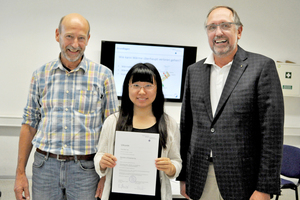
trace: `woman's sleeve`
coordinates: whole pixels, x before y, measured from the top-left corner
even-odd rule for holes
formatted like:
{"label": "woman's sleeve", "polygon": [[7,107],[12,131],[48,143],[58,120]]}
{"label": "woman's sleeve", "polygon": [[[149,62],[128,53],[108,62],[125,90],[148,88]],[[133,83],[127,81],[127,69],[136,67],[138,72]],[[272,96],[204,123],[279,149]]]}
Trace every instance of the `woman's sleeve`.
{"label": "woman's sleeve", "polygon": [[168,156],[175,167],[176,169],[175,175],[171,177],[167,176],[171,179],[172,179],[176,178],[179,174],[181,170],[182,166],[182,162],[180,154],[180,135],[179,128],[176,122],[173,118],[169,117],[167,118],[169,118],[168,122],[169,120],[168,127],[169,125],[168,133],[170,138],[171,139],[167,141],[170,142],[170,146],[168,152]]}
{"label": "woman's sleeve", "polygon": [[95,169],[99,176],[104,176],[106,175],[108,170],[107,169],[103,171],[100,170],[100,161],[102,157],[105,153],[111,153],[112,155],[112,147],[113,141],[110,141],[114,139],[114,137],[113,137],[115,130],[115,125],[116,119],[114,115],[113,113],[112,115],[107,118],[104,122],[103,126],[101,130],[100,137],[97,147],[97,151],[98,150],[94,158],[94,163]]}

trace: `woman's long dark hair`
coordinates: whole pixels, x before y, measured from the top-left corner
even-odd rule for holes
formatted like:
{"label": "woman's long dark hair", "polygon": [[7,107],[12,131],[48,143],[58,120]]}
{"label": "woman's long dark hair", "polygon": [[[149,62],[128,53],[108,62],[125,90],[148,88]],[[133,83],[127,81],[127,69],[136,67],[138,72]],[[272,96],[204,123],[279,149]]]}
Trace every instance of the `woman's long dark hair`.
{"label": "woman's long dark hair", "polygon": [[157,86],[157,92],[156,97],[152,104],[152,111],[156,119],[158,126],[160,137],[160,145],[164,148],[166,148],[167,136],[167,132],[166,115],[164,112],[164,101],[165,101],[162,89],[162,81],[160,75],[158,71],[152,64],[148,63],[138,63],[131,68],[128,72],[124,80],[121,104],[119,118],[116,126],[116,130],[121,131],[132,131],[133,108],[133,104],[129,97],[129,82],[132,77],[132,83],[140,81],[153,83],[153,77],[156,82]]}

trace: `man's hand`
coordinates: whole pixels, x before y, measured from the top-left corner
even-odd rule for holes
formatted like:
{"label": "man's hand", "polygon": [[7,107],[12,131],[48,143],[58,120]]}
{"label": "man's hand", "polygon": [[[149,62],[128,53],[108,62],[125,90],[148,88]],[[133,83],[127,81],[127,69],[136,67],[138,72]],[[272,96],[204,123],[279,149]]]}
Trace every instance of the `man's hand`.
{"label": "man's hand", "polygon": [[[32,147],[31,141],[36,133],[37,130],[29,125],[23,124],[21,128],[19,141],[18,160],[15,182],[14,190],[16,199],[19,200],[26,199],[30,199],[29,189],[29,185],[28,180],[26,176],[25,170],[26,166]],[[24,198],[23,196],[23,192],[25,196]]]}
{"label": "man's hand", "polygon": [[[30,199],[29,186],[28,180],[25,174],[25,173],[21,174],[17,174],[16,177],[15,182],[14,189],[16,200],[21,200],[25,199],[29,200]],[[23,191],[25,196],[24,198],[23,193]]]}
{"label": "man's hand", "polygon": [[256,189],[250,198],[250,200],[270,200],[270,194],[265,193],[257,191]]}
{"label": "man's hand", "polygon": [[106,176],[102,176],[104,177],[101,177],[98,183],[97,190],[96,191],[95,198],[99,197],[101,199],[104,187],[105,179],[106,181]]}
{"label": "man's hand", "polygon": [[185,181],[180,181],[180,191],[181,195],[188,199],[190,199],[190,198],[186,193],[186,186]]}

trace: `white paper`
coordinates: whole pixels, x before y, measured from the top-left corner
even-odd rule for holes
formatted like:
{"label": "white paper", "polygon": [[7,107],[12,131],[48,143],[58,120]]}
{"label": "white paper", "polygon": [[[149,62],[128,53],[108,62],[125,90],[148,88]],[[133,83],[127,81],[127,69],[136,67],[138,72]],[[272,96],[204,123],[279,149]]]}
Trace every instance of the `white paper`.
{"label": "white paper", "polygon": [[112,192],[137,194],[155,196],[156,178],[157,170],[155,166],[155,160],[158,156],[159,134],[148,133],[134,132],[116,131],[115,147],[114,154],[117,159],[116,165],[113,169]]}

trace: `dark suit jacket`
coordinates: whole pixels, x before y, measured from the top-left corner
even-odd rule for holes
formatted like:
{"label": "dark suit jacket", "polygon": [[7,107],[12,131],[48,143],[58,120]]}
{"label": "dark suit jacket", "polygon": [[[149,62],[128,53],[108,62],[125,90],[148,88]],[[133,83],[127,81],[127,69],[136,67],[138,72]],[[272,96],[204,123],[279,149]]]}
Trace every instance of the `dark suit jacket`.
{"label": "dark suit jacket", "polygon": [[207,175],[209,162],[207,159],[212,149],[213,155],[213,162],[217,181],[222,197],[226,200],[248,200],[255,190],[271,194],[280,194],[280,172],[283,137],[284,107],[281,86],[274,61],[264,56],[244,51],[240,46],[235,56],[214,117],[212,115],[210,96],[210,72],[211,66],[204,64],[205,59],[189,66],[186,76],[185,89],[181,113],[181,154],[183,162],[183,169],[177,180],[186,181],[186,193],[193,199],[201,198]]}

